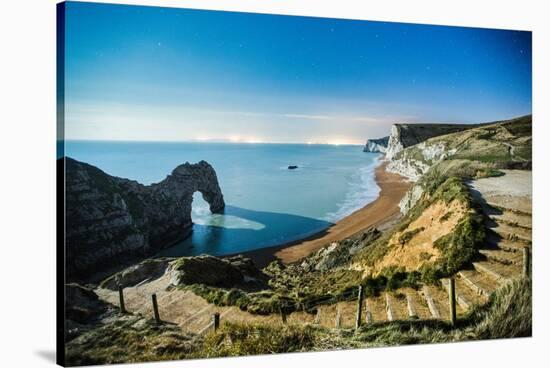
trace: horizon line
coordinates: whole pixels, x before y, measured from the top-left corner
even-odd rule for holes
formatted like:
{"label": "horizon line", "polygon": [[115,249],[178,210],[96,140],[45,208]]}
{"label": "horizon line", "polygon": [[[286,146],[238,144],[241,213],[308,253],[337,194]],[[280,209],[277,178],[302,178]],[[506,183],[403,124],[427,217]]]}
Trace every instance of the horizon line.
{"label": "horizon line", "polygon": [[236,144],[277,144],[300,145],[321,145],[344,146],[363,146],[365,143],[344,143],[316,142],[312,141],[304,142],[283,142],[277,141],[273,142],[265,141],[242,141],[220,140],[144,140],[120,139],[67,139],[59,140],[58,138],[57,143],[66,142],[109,142],[132,143],[213,143]]}

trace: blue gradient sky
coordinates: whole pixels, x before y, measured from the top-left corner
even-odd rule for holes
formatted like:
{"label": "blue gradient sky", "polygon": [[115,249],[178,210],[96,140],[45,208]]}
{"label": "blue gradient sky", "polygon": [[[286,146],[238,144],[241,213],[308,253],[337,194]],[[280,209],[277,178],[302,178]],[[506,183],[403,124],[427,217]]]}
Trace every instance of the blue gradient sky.
{"label": "blue gradient sky", "polygon": [[366,139],[389,134],[389,125],[398,122],[444,122],[471,123],[498,120],[531,113],[531,33],[525,32],[314,18],[68,2],[66,13],[66,139],[168,140],[214,140],[286,142],[361,143]]}

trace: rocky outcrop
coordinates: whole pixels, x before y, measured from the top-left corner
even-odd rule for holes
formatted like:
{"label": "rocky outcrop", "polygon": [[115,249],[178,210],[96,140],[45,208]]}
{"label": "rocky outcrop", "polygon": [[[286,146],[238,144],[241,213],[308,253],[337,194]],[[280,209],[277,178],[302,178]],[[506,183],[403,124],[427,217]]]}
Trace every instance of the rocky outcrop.
{"label": "rocky outcrop", "polygon": [[418,144],[434,137],[453,133],[473,128],[480,125],[454,124],[394,124],[391,129],[391,133],[389,137],[388,144],[386,151],[386,158],[391,160],[400,152],[405,148]]}
{"label": "rocky outcrop", "polygon": [[164,275],[167,270],[171,260],[167,258],[160,258],[158,259],[148,259],[142,262],[124,269],[124,270],[113,275],[101,283],[101,287],[112,290],[118,290],[119,287],[125,288],[135,286],[147,280],[154,280]]}
{"label": "rocky outcrop", "polygon": [[199,191],[210,205],[210,210],[214,213],[220,213],[224,208],[225,204],[214,169],[205,160],[195,164],[186,163],[175,168],[169,176],[159,183],[146,186],[134,181],[112,176],[91,165],[69,158],[65,158],[65,194],[66,236],[65,243],[67,280],[78,279],[110,266],[117,265],[124,261],[146,256],[186,238],[192,232],[191,208],[194,192]]}
{"label": "rocky outcrop", "polygon": [[170,283],[175,286],[201,284],[208,286],[221,287],[233,287],[236,285],[248,282],[265,281],[265,275],[258,269],[250,259],[239,256],[232,257],[224,259],[207,255],[192,257],[182,257],[172,263],[170,270]]}
{"label": "rocky outcrop", "polygon": [[93,328],[97,323],[106,316],[112,313],[112,306],[99,299],[98,295],[93,290],[75,283],[65,284],[65,307],[64,314],[65,318],[64,322],[65,326],[65,341],[69,341],[86,332]]}
{"label": "rocky outcrop", "polygon": [[381,153],[385,153],[388,145],[389,137],[390,136],[387,136],[382,138],[376,139],[368,139],[365,146],[363,150],[364,152]]}
{"label": "rocky outcrop", "polygon": [[83,324],[88,322],[92,319],[96,318],[107,310],[107,304],[99,299],[94,291],[78,284],[73,283],[65,285],[66,318],[75,322]]}

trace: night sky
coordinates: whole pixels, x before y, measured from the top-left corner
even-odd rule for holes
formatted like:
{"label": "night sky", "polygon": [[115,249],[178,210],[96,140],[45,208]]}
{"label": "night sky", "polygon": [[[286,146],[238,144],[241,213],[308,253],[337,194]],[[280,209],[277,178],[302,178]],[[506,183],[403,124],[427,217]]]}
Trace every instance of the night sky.
{"label": "night sky", "polygon": [[282,142],[362,143],[366,139],[389,134],[389,125],[399,122],[441,122],[474,123],[503,119],[531,113],[531,64],[532,60],[531,33],[527,32],[301,17],[69,2],[66,11],[66,126],[68,139],[185,140],[216,140]]}

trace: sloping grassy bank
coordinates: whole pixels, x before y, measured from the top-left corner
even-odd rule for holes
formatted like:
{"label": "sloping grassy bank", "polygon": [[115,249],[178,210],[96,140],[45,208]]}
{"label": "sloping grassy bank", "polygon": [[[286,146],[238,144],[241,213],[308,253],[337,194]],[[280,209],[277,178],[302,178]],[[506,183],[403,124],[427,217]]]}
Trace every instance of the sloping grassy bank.
{"label": "sloping grassy bank", "polygon": [[285,352],[381,346],[427,343],[435,343],[515,337],[526,337],[531,336],[532,319],[531,314],[532,297],[530,280],[526,278],[510,282],[493,294],[486,305],[476,307],[467,315],[459,319],[456,326],[452,327],[446,321],[423,321],[415,320],[365,325],[358,330],[348,329],[339,330],[322,328],[309,325],[302,327],[295,326],[273,327],[258,325],[242,325],[226,324],[218,332],[205,337],[203,354],[210,356],[230,356],[254,354],[263,354],[273,352]]}
{"label": "sloping grassy bank", "polygon": [[[400,222],[393,231],[362,248],[354,257],[355,268],[368,269],[374,268],[391,250],[392,245],[391,238],[397,236],[399,245],[405,247],[417,234],[427,230],[423,227],[408,231],[412,224],[425,214],[429,208],[442,203],[443,208],[450,207],[452,202],[460,206],[462,212],[455,226],[444,235],[437,239],[433,244],[439,255],[435,258],[428,254],[425,260],[420,260],[416,265],[416,269],[407,270],[403,267],[393,266],[384,267],[377,273],[373,272],[363,280],[363,284],[371,288],[375,288],[377,292],[387,289],[395,289],[403,286],[418,287],[420,283],[434,283],[440,278],[452,275],[473,260],[485,238],[485,229],[482,218],[466,186],[459,177],[449,177],[430,190],[425,191],[422,197]],[[446,222],[449,217],[454,215],[452,211],[444,209],[437,222]]]}
{"label": "sloping grassy bank", "polygon": [[191,359],[322,350],[449,342],[531,336],[532,322],[531,312],[532,298],[530,280],[525,278],[511,282],[497,291],[492,295],[488,304],[474,309],[466,316],[459,319],[455,328],[443,321],[421,321],[415,320],[365,325],[358,330],[348,329],[327,329],[311,325],[299,326],[295,325],[279,326],[231,324],[223,324],[219,330],[202,337],[184,334],[175,326],[166,325],[156,326],[152,322],[133,316],[126,316],[103,325],[70,342],[67,347],[68,365],[121,363],[160,360]]}

